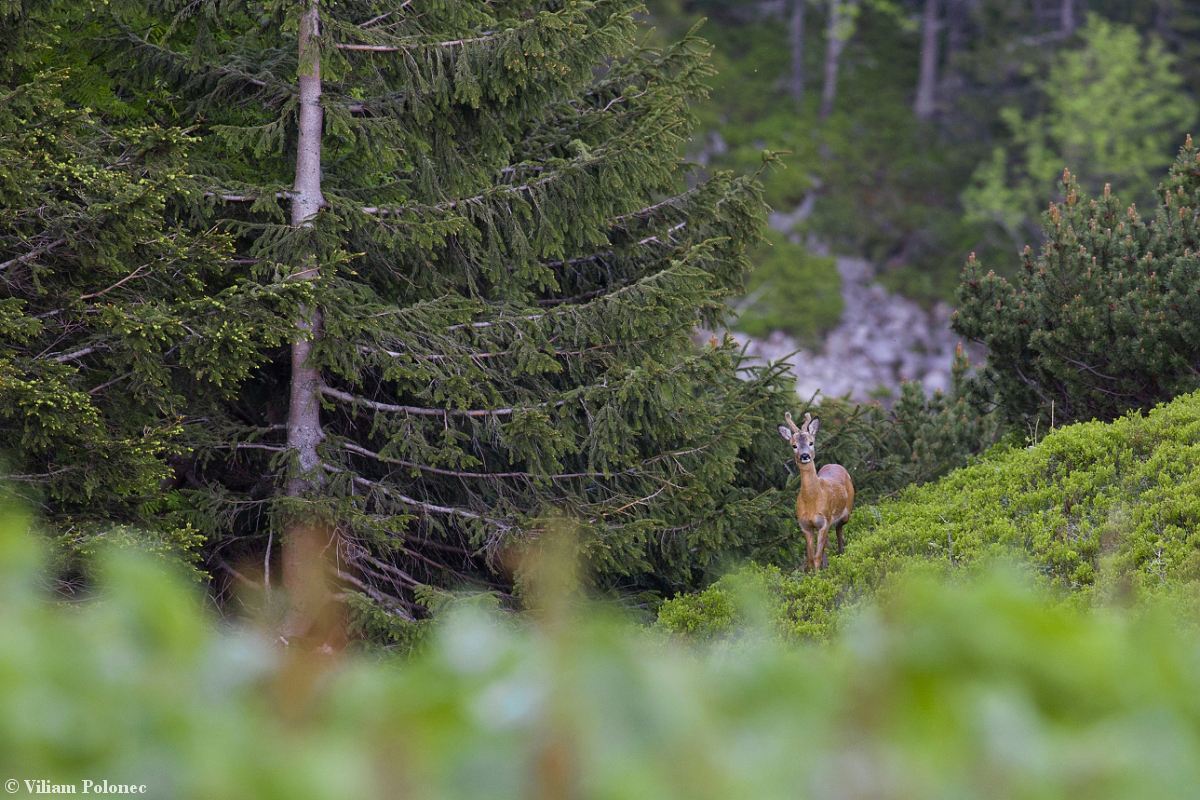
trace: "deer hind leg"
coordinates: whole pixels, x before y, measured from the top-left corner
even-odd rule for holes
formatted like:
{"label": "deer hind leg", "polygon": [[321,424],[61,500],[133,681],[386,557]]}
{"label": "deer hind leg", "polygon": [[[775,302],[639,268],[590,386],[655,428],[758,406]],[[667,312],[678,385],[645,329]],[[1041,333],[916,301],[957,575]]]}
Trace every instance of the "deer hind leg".
{"label": "deer hind leg", "polygon": [[844,547],[843,528],[847,522],[847,518],[844,518],[836,524],[835,529],[837,552],[840,556],[844,551]]}

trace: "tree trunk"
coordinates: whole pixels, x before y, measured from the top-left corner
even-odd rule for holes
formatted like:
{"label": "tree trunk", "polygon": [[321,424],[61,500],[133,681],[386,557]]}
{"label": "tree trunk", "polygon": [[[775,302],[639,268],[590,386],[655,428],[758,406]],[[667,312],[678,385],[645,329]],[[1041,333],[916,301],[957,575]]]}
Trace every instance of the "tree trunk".
{"label": "tree trunk", "polygon": [[1069,35],[1073,34],[1076,27],[1075,4],[1075,0],[1061,0],[1060,13],[1060,29],[1064,34]]}
{"label": "tree trunk", "polygon": [[852,20],[845,10],[852,6],[855,0],[830,0],[824,72],[824,79],[819,116],[821,120],[827,119],[832,112],[836,97],[839,66],[841,56],[850,35]]}
{"label": "tree trunk", "polygon": [[943,108],[949,108],[961,92],[965,82],[960,62],[967,47],[967,24],[970,11],[969,0],[946,0],[944,19],[946,28],[945,55],[943,61],[942,75],[938,90],[939,100]]}
{"label": "tree trunk", "polygon": [[[314,343],[321,337],[321,313],[319,308],[302,307],[296,324],[297,336],[291,347],[291,375],[287,429],[287,448],[295,453],[296,466],[286,485],[287,497],[300,497],[323,483],[317,447],[322,438],[320,411],[321,373],[310,361]],[[291,197],[291,224],[295,227],[311,227],[313,219],[324,204],[321,188],[321,146],[322,124],[320,57],[318,35],[320,18],[317,0],[306,0],[307,7],[300,21],[298,83],[299,87],[298,134],[294,185]],[[289,612],[284,628],[285,636],[302,634],[315,612],[303,599],[311,593],[305,578],[312,572],[312,565],[306,563],[313,549],[303,547],[301,540],[311,528],[312,521],[298,518],[288,521],[282,545],[283,580],[289,596]],[[316,277],[319,266],[311,256],[292,277],[298,280],[310,280]]]}
{"label": "tree trunk", "polygon": [[1047,7],[1046,3],[1053,0],[1033,0],[1031,9],[1032,15],[1032,29],[1039,30],[1048,23],[1055,13],[1052,7]]}
{"label": "tree trunk", "polygon": [[973,5],[970,0],[946,0],[945,17],[947,30],[946,47],[946,63],[951,66],[953,61],[957,55],[965,51],[967,47],[967,32],[968,20]]}
{"label": "tree trunk", "polygon": [[804,38],[805,6],[808,0],[793,0],[793,6],[790,25],[791,72],[789,85],[790,93],[796,105],[800,106],[803,100],[804,88]]}
{"label": "tree trunk", "polygon": [[1154,17],[1154,30],[1165,42],[1175,44],[1178,40],[1172,29],[1172,23],[1176,4],[1170,0],[1157,0]]}
{"label": "tree trunk", "polygon": [[930,120],[936,112],[937,102],[936,92],[937,84],[937,70],[939,58],[939,31],[941,26],[939,0],[925,0],[922,22],[922,38],[918,81],[914,106],[914,115],[921,120]]}

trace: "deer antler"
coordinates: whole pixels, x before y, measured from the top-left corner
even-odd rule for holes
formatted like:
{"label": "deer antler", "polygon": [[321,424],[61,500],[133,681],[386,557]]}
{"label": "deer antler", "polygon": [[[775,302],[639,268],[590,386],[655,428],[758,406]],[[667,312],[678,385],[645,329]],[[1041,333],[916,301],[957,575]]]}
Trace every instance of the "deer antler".
{"label": "deer antler", "polygon": [[794,433],[798,433],[801,430],[795,423],[790,412],[785,412],[785,421],[786,423]]}
{"label": "deer antler", "polygon": [[806,412],[804,416],[803,422],[801,428],[803,430],[807,430],[811,423],[812,417],[810,412]]}

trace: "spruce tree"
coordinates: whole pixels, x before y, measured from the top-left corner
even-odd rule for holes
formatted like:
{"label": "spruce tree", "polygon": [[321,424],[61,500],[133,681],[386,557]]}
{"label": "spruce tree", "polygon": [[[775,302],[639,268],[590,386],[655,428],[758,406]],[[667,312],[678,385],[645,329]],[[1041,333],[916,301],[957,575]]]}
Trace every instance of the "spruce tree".
{"label": "spruce tree", "polygon": [[0,458],[5,461],[4,489],[16,489],[37,506],[57,533],[69,573],[79,564],[72,556],[89,551],[96,536],[113,537],[114,526],[130,525],[161,548],[186,556],[200,539],[164,483],[171,477],[170,462],[186,452],[184,426],[189,404],[237,384],[256,354],[246,343],[286,334],[257,295],[232,279],[232,241],[219,231],[189,226],[182,218],[184,205],[197,189],[188,176],[193,138],[176,126],[148,123],[87,72],[85,60],[62,35],[64,15],[51,16],[44,6],[15,4],[0,12],[0,272]]}
{"label": "spruce tree", "polygon": [[759,451],[788,397],[778,369],[748,370],[729,343],[692,344],[694,326],[719,320],[727,296],[738,291],[765,210],[755,180],[723,173],[700,178],[677,155],[690,130],[689,104],[705,90],[707,46],[693,34],[661,52],[638,44],[635,1],[412,3],[390,0],[206,2],[113,5],[109,68],[137,91],[169,86],[172,112],[200,137],[206,197],[193,208],[196,229],[218,228],[233,237],[242,282],[253,283],[293,320],[289,349],[270,336],[255,341],[262,358],[233,397],[192,407],[205,424],[188,427],[193,457],[180,473],[196,512],[229,560],[282,542],[286,570],[299,527],[321,519],[336,527],[337,579],[350,595],[397,620],[413,618],[426,588],[470,583],[510,590],[503,555],[534,540],[551,509],[582,521],[584,554],[600,586],[668,591],[696,584],[731,557],[788,540],[771,471],[742,460]]}

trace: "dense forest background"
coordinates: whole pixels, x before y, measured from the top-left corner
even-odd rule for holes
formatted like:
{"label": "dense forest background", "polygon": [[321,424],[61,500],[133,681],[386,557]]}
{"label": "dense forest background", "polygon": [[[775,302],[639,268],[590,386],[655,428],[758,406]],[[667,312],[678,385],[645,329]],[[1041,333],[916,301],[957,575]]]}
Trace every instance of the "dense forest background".
{"label": "dense forest background", "polygon": [[[329,529],[338,557],[336,576],[364,634],[404,641],[449,588],[472,587],[520,608],[524,582],[514,562],[556,513],[576,520],[592,586],[648,614],[675,592],[701,589],[742,559],[788,565],[799,552],[788,500],[797,485],[772,431],[786,410],[823,415],[822,457],[848,467],[865,504],[943,475],[1000,442],[1035,441],[1056,425],[1147,409],[1196,387],[1195,150],[1189,137],[1200,56],[1189,38],[1200,12],[1186,3],[993,2],[981,0],[634,3],[451,5],[417,13],[383,3],[114,3],[95,9],[33,0],[5,7],[3,148],[0,409],[12,487],[42,511],[56,543],[64,591],[86,586],[94,547],[114,538],[140,542],[193,567],[224,605],[242,584],[271,586],[305,574],[304,531]],[[861,384],[846,397],[798,355],[794,367],[754,357],[744,335],[783,331],[824,352],[832,375],[854,372],[844,340],[900,341],[904,319],[881,330],[861,314],[901,297],[947,309],[938,342],[904,340],[892,385]],[[849,257],[876,286],[852,296],[841,287]]]}
{"label": "dense forest background", "polygon": [[812,344],[839,319],[838,274],[824,254],[859,255],[871,261],[884,285],[921,301],[952,300],[969,252],[1002,275],[1017,272],[1020,250],[1043,243],[1040,219],[1050,202],[1065,198],[1060,179],[1065,167],[1075,173],[1083,189],[1096,195],[1108,183],[1128,202],[1150,209],[1154,190],[1195,121],[1200,62],[1196,41],[1200,8],[1185,0],[907,0],[780,0],[776,2],[651,2],[651,19],[668,38],[704,18],[703,35],[715,45],[713,92],[699,108],[702,125],[688,152],[706,164],[754,170],[764,149],[780,152],[785,169],[769,170],[764,179],[767,200],[774,210],[770,246],[759,251],[739,326],[760,335],[779,327]]}

